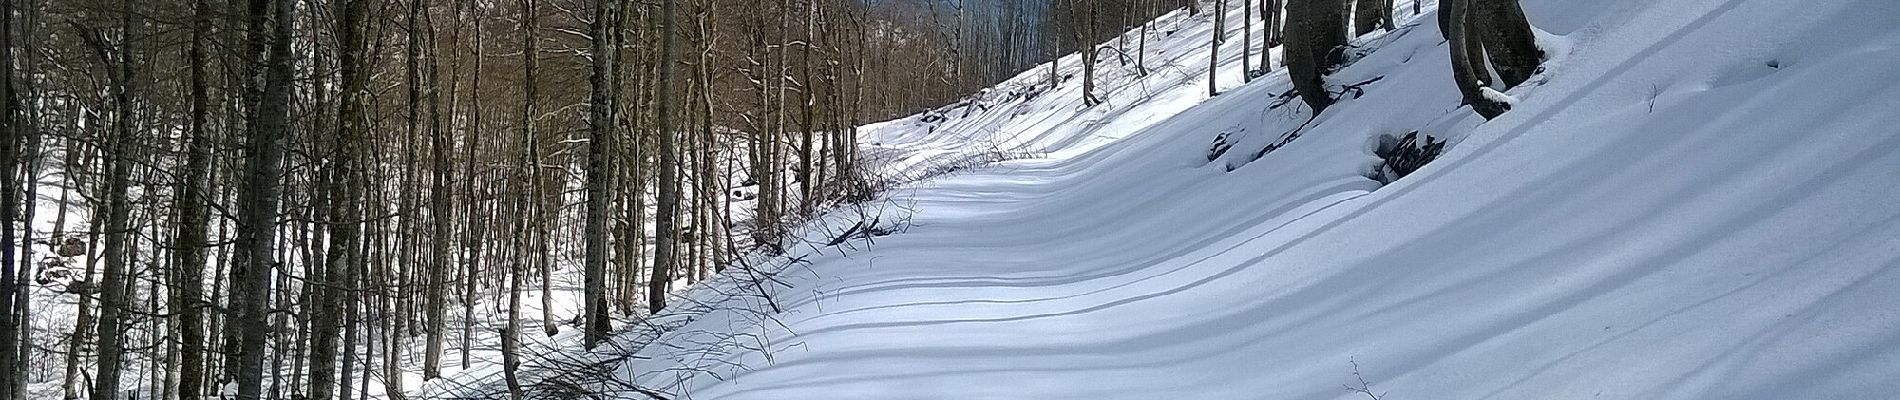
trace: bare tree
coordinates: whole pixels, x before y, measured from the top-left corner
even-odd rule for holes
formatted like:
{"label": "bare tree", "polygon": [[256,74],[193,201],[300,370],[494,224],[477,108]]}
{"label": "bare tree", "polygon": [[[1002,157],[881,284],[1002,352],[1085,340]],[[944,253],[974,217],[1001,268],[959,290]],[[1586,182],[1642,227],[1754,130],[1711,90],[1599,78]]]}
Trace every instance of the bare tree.
{"label": "bare tree", "polygon": [[[204,179],[180,179],[174,200],[177,211],[173,253],[176,272],[170,306],[179,314],[180,332],[179,381],[179,399],[194,399],[202,397],[205,336],[203,317],[206,302],[202,286],[208,240],[207,209],[211,194]],[[185,176],[206,176],[209,172],[214,138],[209,130],[210,101],[208,92],[207,51],[211,11],[207,0],[194,0],[192,4],[190,64],[190,91],[191,101],[188,142],[183,172]]]}
{"label": "bare tree", "polygon": [[256,93],[257,110],[252,114],[246,146],[244,185],[239,194],[238,262],[234,263],[234,289],[230,295],[236,314],[226,329],[234,333],[236,354],[226,356],[236,360],[229,372],[237,386],[236,398],[240,400],[261,399],[265,349],[270,327],[268,317],[270,309],[271,277],[275,260],[275,231],[280,194],[284,139],[287,135],[293,79],[290,16],[295,5],[294,0],[249,0],[247,29],[250,37],[247,53],[257,57],[247,73],[261,78],[262,86]]}
{"label": "bare tree", "polygon": [[664,308],[668,286],[672,278],[671,273],[677,266],[677,209],[681,198],[678,180],[679,161],[676,143],[676,134],[672,122],[672,90],[675,25],[675,0],[663,0],[661,15],[663,22],[660,56],[658,108],[659,188],[655,221],[656,243],[649,292],[650,311],[657,312]]}
{"label": "bare tree", "polygon": [[1224,41],[1225,29],[1225,0],[1214,0],[1214,27],[1210,44],[1210,58],[1208,84],[1208,92],[1210,97],[1219,95],[1218,84],[1219,59],[1220,47]]}
{"label": "bare tree", "polygon": [[[103,256],[105,267],[101,281],[101,306],[98,348],[98,372],[92,395],[93,400],[111,400],[117,398],[121,376],[120,369],[124,351],[124,316],[132,296],[128,289],[136,286],[128,285],[128,242],[130,238],[130,221],[129,181],[135,158],[132,150],[138,134],[134,122],[137,111],[134,102],[137,95],[134,50],[142,11],[135,10],[134,1],[121,1],[121,36],[116,58],[107,55],[107,46],[99,39],[95,45],[103,60],[115,61],[118,70],[113,77],[117,116],[113,133],[107,145],[111,150],[106,181],[107,210],[105,220],[106,243]],[[101,62],[107,66],[115,63]]]}
{"label": "bare tree", "polygon": [[[24,358],[16,360],[26,343],[20,339],[19,332],[29,319],[14,311],[15,293],[24,286],[16,270],[13,227],[19,219],[15,212],[20,201],[15,192],[20,183],[14,180],[20,160],[16,150],[22,136],[15,123],[14,97],[13,14],[14,5],[12,0],[0,0],[0,365],[18,368],[24,364]],[[13,374],[0,375],[0,398],[11,397],[15,386],[24,384],[13,379]]]}
{"label": "bare tree", "polygon": [[328,400],[337,394],[337,336],[348,304],[354,303],[356,295],[353,288],[363,264],[359,251],[361,247],[360,221],[362,217],[361,146],[367,133],[366,92],[370,72],[367,52],[369,44],[367,35],[369,0],[343,0],[339,40],[339,64],[341,78],[338,101],[339,126],[331,141],[330,155],[334,157],[328,177],[329,193],[329,246],[323,268],[323,281],[315,283],[317,305],[312,310],[311,397],[318,400]]}
{"label": "bare tree", "polygon": [[[442,114],[442,91],[440,33],[435,26],[435,15],[429,14],[422,20],[426,27],[428,54],[428,98],[430,114],[430,197],[429,202],[430,230],[428,237],[430,251],[425,290],[425,340],[424,361],[422,374],[424,381],[440,377],[446,330],[446,292],[450,284],[449,275],[454,269],[451,265],[451,227],[453,200],[450,186],[452,177],[451,158],[455,145],[450,136],[448,124]],[[452,81],[449,85],[451,93],[455,87]]]}
{"label": "bare tree", "polygon": [[584,346],[591,349],[606,337],[611,328],[605,293],[606,267],[608,261],[607,220],[612,197],[614,172],[608,164],[616,133],[613,126],[616,118],[615,73],[617,45],[614,40],[618,28],[615,23],[620,14],[617,0],[595,0],[594,7],[592,37],[593,48],[591,117],[590,122],[591,136],[588,149],[586,193],[587,203],[585,226],[585,265],[583,290]]}
{"label": "bare tree", "polygon": [[1252,8],[1253,0],[1241,0],[1243,8],[1242,16],[1243,46],[1242,44],[1243,53],[1241,57],[1243,78],[1243,82],[1249,83],[1253,80],[1255,72],[1251,66],[1251,61],[1252,55],[1251,51],[1253,23]]}
{"label": "bare tree", "polygon": [[[537,175],[532,172],[536,167],[533,160],[524,156],[516,174],[515,227],[515,239],[519,245],[513,247],[514,255],[508,275],[508,303],[505,327],[501,337],[504,377],[512,400],[521,400],[524,395],[518,371],[521,365],[519,339],[521,328],[520,318],[522,282],[528,272],[527,261],[531,256],[523,253],[529,249],[528,241],[534,226],[528,219],[536,199],[527,196],[521,186],[538,186]],[[534,119],[537,112],[536,101],[537,90],[535,76],[539,50],[537,45],[538,13],[537,0],[521,0],[520,27],[522,38],[522,101],[518,120],[521,146],[533,147]]]}

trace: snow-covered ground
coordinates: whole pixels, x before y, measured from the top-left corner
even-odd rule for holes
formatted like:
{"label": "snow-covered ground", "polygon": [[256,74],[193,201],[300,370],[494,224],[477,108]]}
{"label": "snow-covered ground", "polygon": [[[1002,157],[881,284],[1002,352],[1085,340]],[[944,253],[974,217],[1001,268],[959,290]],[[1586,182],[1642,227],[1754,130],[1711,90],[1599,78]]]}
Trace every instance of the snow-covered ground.
{"label": "snow-covered ground", "polygon": [[[1900,3],[1891,0],[1523,0],[1552,59],[1534,82],[1507,92],[1521,103],[1490,123],[1459,106],[1445,48],[1430,13],[1419,19],[1400,1],[1403,29],[1358,39],[1366,56],[1332,77],[1334,85],[1381,79],[1314,119],[1299,101],[1272,108],[1289,86],[1281,71],[1241,86],[1238,26],[1223,54],[1220,97],[1206,97],[1207,18],[1173,15],[1156,22],[1144,78],[1106,55],[1102,106],[1081,107],[1078,58],[1062,59],[1062,73],[1076,78],[1026,101],[1048,73],[1038,68],[987,93],[986,109],[927,124],[919,116],[871,126],[864,143],[897,177],[960,159],[1010,159],[949,170],[899,188],[873,209],[905,214],[909,225],[892,235],[824,247],[826,232],[839,232],[866,214],[842,209],[804,232],[816,242],[762,263],[783,282],[762,285],[785,311],[762,321],[763,300],[732,294],[751,289],[737,272],[687,294],[668,329],[624,368],[646,386],[693,399],[918,398],[995,399],[1339,399],[1365,397],[1341,386],[1364,387],[1389,399],[1798,399],[1887,398],[1900,390],[1900,168]],[[1389,186],[1368,178],[1378,137],[1413,132],[1451,140],[1446,157]],[[1303,125],[1298,139],[1256,160],[1255,155]],[[1208,152],[1219,136],[1234,147],[1210,163]],[[637,329],[620,340],[644,344],[654,333]]]}

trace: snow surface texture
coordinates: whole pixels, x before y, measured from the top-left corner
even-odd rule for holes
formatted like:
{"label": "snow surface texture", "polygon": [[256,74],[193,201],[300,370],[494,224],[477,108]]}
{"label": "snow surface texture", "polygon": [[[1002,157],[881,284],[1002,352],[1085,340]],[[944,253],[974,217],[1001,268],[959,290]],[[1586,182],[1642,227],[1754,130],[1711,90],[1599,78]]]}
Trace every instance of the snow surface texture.
{"label": "snow surface texture", "polygon": [[[1106,105],[1081,107],[1078,57],[1062,59],[1062,74],[1077,77],[1027,100],[1048,74],[1039,68],[985,93],[987,109],[940,111],[942,122],[913,117],[870,126],[864,144],[898,177],[958,159],[1015,159],[954,169],[897,189],[889,203],[910,211],[908,230],[843,246],[795,246],[791,259],[759,260],[786,285],[767,284],[782,312],[774,322],[752,318],[766,303],[719,294],[744,290],[731,276],[685,294],[663,335],[637,329],[617,340],[663,344],[634,347],[641,358],[622,370],[649,387],[696,399],[1328,399],[1363,398],[1353,362],[1373,393],[1392,399],[1795,399],[1884,398],[1900,392],[1900,125],[1900,5],[1889,0],[1523,0],[1552,59],[1532,82],[1508,92],[1516,109],[1489,123],[1460,105],[1434,18],[1400,14],[1406,27],[1358,40],[1364,56],[1329,79],[1338,86],[1383,77],[1314,119],[1298,101],[1270,109],[1288,88],[1283,70],[1240,86],[1238,31],[1223,54],[1220,97],[1205,94],[1207,18],[1174,14],[1156,22],[1146,78],[1104,56]],[[1446,156],[1385,188],[1368,178],[1378,137],[1415,131],[1452,140]],[[804,233],[816,237],[851,226],[859,214],[840,210]],[[1233,147],[1210,162],[1207,151],[1217,136]]]}

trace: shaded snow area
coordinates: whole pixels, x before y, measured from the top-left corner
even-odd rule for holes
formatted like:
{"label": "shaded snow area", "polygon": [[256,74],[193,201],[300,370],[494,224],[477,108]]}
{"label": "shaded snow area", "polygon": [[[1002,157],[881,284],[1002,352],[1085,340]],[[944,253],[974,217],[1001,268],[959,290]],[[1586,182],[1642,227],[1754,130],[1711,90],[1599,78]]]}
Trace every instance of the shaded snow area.
{"label": "shaded snow area", "polygon": [[[1242,85],[1238,26],[1222,55],[1219,97],[1207,97],[1207,16],[1169,15],[1149,33],[1147,77],[1105,54],[1101,106],[1082,107],[1079,57],[1061,59],[1062,83],[1049,91],[1045,65],[957,106],[868,127],[863,145],[892,178],[911,179],[872,204],[836,210],[802,231],[808,242],[691,290],[665,315],[630,330],[591,357],[634,356],[617,370],[648,389],[692,399],[1365,399],[1342,385],[1366,389],[1387,399],[1792,399],[1888,398],[1900,392],[1900,111],[1900,3],[1892,0],[1523,0],[1551,60],[1532,82],[1502,94],[1516,101],[1514,110],[1489,123],[1462,107],[1433,15],[1416,16],[1400,1],[1402,29],[1356,39],[1355,62],[1328,78],[1335,86],[1369,82],[1315,119],[1297,99],[1282,104],[1289,87],[1283,69]],[[1448,141],[1443,157],[1389,186],[1377,182],[1377,143],[1415,131]],[[834,235],[873,215],[890,231],[826,246]]]}

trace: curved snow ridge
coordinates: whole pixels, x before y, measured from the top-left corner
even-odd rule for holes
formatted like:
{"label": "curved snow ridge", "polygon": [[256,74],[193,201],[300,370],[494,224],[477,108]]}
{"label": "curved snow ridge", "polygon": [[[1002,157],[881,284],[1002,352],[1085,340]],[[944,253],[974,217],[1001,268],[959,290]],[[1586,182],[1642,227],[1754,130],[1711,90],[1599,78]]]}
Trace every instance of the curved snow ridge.
{"label": "curved snow ridge", "polygon": [[[1341,399],[1364,396],[1340,388],[1359,384],[1352,361],[1374,392],[1405,399],[1854,399],[1900,391],[1900,279],[1900,112],[1900,3],[1883,0],[1524,0],[1532,21],[1562,36],[1563,51],[1533,83],[1506,93],[1521,101],[1516,110],[1488,124],[1458,105],[1445,52],[1429,14],[1335,77],[1335,83],[1385,78],[1331,109],[1287,146],[1254,161],[1251,155],[1306,122],[1301,106],[1267,107],[1287,87],[1279,74],[1205,100],[1205,80],[1182,79],[1139,103],[1013,119],[991,114],[951,125],[1004,127],[997,131],[901,130],[889,122],[868,137],[905,152],[958,151],[957,143],[1056,144],[1038,158],[1000,163],[906,186],[897,200],[915,210],[910,229],[845,251],[804,252],[807,265],[783,271],[779,322],[748,325],[764,350],[727,352],[719,376],[697,375],[676,389],[695,398],[1190,399]],[[1454,140],[1447,157],[1386,188],[1364,177],[1368,139],[1413,130]],[[1180,64],[1207,57],[1204,43],[1181,40],[1162,50]],[[707,321],[661,339],[678,349],[727,323]],[[1215,135],[1239,131],[1231,152],[1210,164],[1206,152]],[[1207,22],[1178,15],[1179,34],[1206,33]],[[1079,96],[1067,86],[1042,96]]]}

